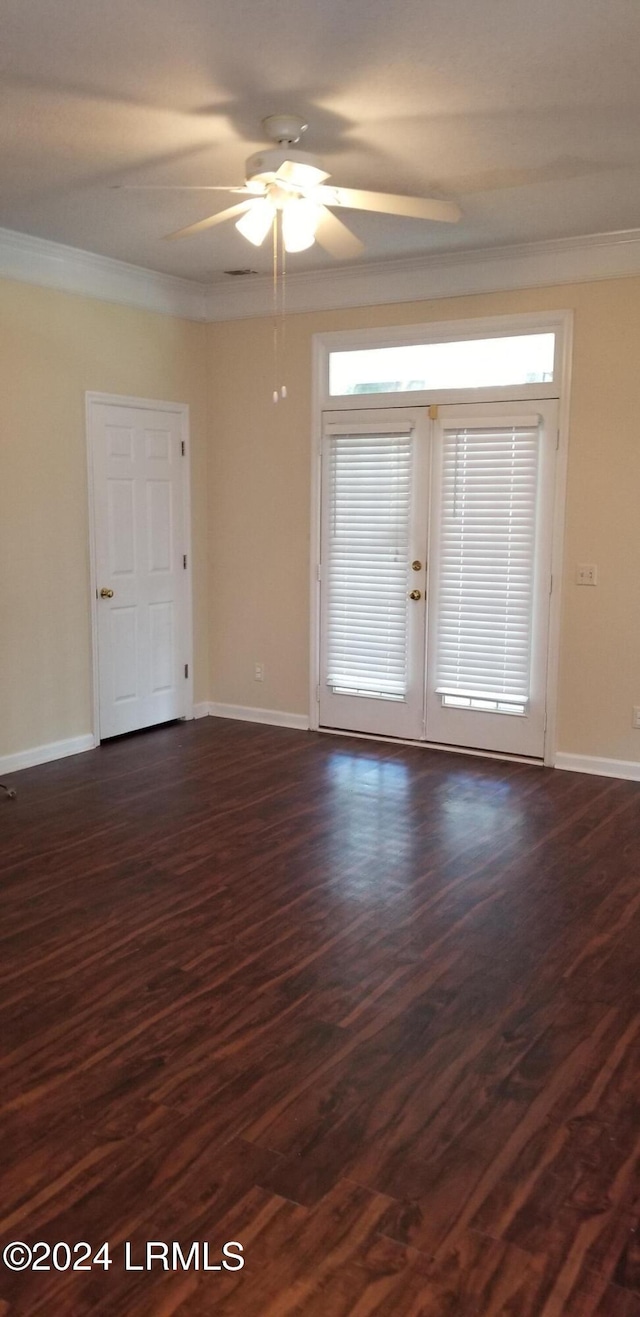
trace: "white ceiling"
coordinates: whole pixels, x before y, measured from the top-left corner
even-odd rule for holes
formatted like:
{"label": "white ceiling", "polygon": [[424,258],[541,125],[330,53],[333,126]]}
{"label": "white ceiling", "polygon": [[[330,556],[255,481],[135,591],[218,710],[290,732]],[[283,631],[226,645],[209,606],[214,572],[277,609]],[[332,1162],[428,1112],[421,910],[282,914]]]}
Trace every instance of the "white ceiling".
{"label": "white ceiling", "polygon": [[[270,253],[246,244],[232,223],[179,243],[166,243],[162,235],[234,202],[223,194],[121,191],[113,186],[125,183],[241,183],[245,157],[264,144],[259,121],[270,112],[297,111],[310,123],[302,145],[322,157],[335,185],[457,198],[464,212],[457,227],[351,212],[342,216],[366,244],[365,261],[634,228],[640,224],[640,4],[633,0],[393,0],[170,0],[2,0],[0,39],[0,225],[169,273],[200,280],[225,280],[224,270],[247,265],[266,272]],[[289,269],[306,270],[334,264],[316,248],[289,258]]]}

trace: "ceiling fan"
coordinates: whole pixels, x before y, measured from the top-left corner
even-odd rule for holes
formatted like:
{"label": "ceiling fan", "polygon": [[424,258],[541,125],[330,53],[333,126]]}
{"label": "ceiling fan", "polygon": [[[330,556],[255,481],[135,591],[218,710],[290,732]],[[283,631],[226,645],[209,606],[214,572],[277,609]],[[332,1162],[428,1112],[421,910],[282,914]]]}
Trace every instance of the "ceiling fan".
{"label": "ceiling fan", "polygon": [[308,127],[303,120],[292,114],[275,114],[263,120],[264,133],[275,145],[250,156],[246,162],[246,175],[244,186],[194,186],[168,185],[173,190],[221,191],[241,195],[245,200],[166,236],[171,239],[191,236],[234,218],[240,234],[259,247],[274,226],[280,224],[284,249],[289,253],[308,249],[315,241],[337,260],[359,256],[365,246],[334,213],[334,209],[361,210],[433,221],[456,223],[461,215],[459,206],[447,201],[329,186],[326,181],[330,176],[316,156],[294,147]]}

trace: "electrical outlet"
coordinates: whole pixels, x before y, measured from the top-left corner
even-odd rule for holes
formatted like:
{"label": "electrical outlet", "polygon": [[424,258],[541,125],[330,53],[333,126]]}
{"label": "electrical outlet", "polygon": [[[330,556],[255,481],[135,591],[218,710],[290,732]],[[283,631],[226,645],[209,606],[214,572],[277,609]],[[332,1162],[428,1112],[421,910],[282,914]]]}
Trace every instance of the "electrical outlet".
{"label": "electrical outlet", "polygon": [[640,706],[634,706],[633,709],[632,724],[633,728],[640,729]]}
{"label": "electrical outlet", "polygon": [[576,583],[580,585],[597,586],[597,566],[594,564],[578,564],[576,570]]}
{"label": "electrical outlet", "polygon": [[254,666],[254,679],[260,682],[264,681],[264,663],[256,662]]}

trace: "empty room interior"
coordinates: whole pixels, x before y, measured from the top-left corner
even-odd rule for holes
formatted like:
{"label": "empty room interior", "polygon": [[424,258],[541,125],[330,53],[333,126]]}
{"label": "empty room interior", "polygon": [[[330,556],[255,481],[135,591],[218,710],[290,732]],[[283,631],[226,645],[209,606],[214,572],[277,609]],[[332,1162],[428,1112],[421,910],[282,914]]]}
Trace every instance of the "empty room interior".
{"label": "empty room interior", "polygon": [[640,80],[640,12],[633,0],[418,0],[216,5],[199,0],[0,0],[2,80],[0,144],[0,942],[0,1317],[640,1317]]}

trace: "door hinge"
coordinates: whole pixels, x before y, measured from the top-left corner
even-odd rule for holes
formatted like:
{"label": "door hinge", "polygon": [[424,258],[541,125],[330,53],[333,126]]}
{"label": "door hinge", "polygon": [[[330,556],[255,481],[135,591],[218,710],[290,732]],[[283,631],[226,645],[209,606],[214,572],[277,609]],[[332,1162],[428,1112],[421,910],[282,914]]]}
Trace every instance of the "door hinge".
{"label": "door hinge", "polygon": [[553,591],[553,574],[550,575],[549,588],[549,595],[551,595]]}
{"label": "door hinge", "polygon": [[322,567],[319,563],[317,566],[316,575],[318,581],[322,581]]}
{"label": "door hinge", "polygon": [[181,452],[182,456],[185,456],[186,452],[186,447],[185,442],[183,439],[181,442]]}
{"label": "door hinge", "polygon": [[316,702],[319,703],[320,701],[320,687],[319,683],[316,687]]}
{"label": "door hinge", "polygon": [[183,556],[183,569],[185,569],[186,571],[187,565],[187,556],[185,553]]}
{"label": "door hinge", "polygon": [[438,404],[430,404],[428,410],[429,418],[434,421],[438,420],[439,413]]}
{"label": "door hinge", "polygon": [[556,436],[556,451],[560,450],[559,449],[560,443],[560,433],[559,429],[557,429]]}
{"label": "door hinge", "polygon": [[189,674],[189,665],[185,663],[184,668],[184,675],[185,679],[188,678]]}

